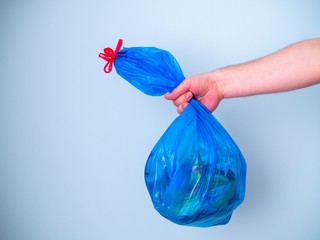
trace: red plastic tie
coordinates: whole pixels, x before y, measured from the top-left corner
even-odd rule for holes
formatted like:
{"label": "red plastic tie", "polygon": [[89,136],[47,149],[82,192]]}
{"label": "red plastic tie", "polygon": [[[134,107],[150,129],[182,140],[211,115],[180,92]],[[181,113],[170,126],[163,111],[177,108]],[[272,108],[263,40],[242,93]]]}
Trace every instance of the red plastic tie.
{"label": "red plastic tie", "polygon": [[[100,53],[99,56],[101,58],[107,61],[107,63],[104,68],[104,70],[106,73],[110,73],[112,69],[113,65],[114,60],[115,62],[116,56],[116,55],[120,50],[122,46],[123,40],[121,39],[120,38],[116,47],[115,51],[109,47],[104,49],[104,53]],[[105,69],[108,68],[107,70]]]}

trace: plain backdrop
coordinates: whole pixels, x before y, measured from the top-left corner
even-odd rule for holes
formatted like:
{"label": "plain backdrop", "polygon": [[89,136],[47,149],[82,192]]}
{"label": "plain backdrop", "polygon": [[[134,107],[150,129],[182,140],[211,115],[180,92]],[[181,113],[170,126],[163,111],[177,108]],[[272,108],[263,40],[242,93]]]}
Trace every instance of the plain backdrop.
{"label": "plain backdrop", "polygon": [[115,48],[118,38],[124,38],[124,47],[153,46],[170,51],[178,60],[186,77],[262,57],[297,41],[320,36],[320,1],[302,0],[218,1],[214,0],[180,1],[167,0],[157,1],[69,1],[31,1],[1,0],[0,5],[0,240],[25,240],[150,239],[155,240],[234,239],[238,240],[273,239],[320,239],[319,205],[320,199],[320,85],[285,93],[223,100],[217,110],[213,113],[237,143],[247,162],[247,186],[245,201],[234,213],[229,225],[206,228],[184,227],[170,222],[159,215],[153,207],[144,182],[144,166],[149,153],[162,134],[178,114],[173,105],[162,97],[150,97],[143,94],[113,72],[108,75],[103,72],[105,62],[97,56],[106,47]]}

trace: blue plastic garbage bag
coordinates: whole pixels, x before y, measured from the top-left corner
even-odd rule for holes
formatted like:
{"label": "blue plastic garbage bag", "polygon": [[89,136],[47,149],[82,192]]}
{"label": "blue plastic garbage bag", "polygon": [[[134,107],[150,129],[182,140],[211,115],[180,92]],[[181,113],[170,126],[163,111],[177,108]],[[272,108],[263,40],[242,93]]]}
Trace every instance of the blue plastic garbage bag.
{"label": "blue plastic garbage bag", "polygon": [[[228,223],[234,210],[240,205],[244,198],[246,177],[246,163],[237,145],[222,126],[204,106],[195,99],[191,100],[183,113],[174,120],[156,144],[150,154],[145,167],[145,182],[155,209],[163,216],[173,222],[182,225],[206,227]],[[152,47],[133,47],[115,51],[113,58],[115,67],[118,74],[141,91],[152,96],[158,96],[170,92],[180,84],[185,78],[181,69],[175,58],[167,51]]]}

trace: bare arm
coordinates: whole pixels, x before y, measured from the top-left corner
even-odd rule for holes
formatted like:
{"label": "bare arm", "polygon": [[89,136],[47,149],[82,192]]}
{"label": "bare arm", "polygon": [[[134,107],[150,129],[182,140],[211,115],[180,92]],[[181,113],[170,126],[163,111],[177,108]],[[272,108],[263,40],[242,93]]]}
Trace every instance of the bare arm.
{"label": "bare arm", "polygon": [[173,100],[180,114],[187,105],[192,96],[201,102],[212,112],[223,98],[241,97],[255,95],[288,91],[306,87],[320,83],[320,38],[302,41],[291,45],[272,54],[250,62],[224,68],[211,72],[194,76],[186,79],[171,93],[165,95],[166,99]]}
{"label": "bare arm", "polygon": [[240,97],[253,95],[288,91],[310,86],[320,82],[320,38],[316,39],[307,40],[291,45],[272,54],[254,61],[227,68],[221,69],[215,72],[217,80],[223,90],[223,94],[225,98]]}

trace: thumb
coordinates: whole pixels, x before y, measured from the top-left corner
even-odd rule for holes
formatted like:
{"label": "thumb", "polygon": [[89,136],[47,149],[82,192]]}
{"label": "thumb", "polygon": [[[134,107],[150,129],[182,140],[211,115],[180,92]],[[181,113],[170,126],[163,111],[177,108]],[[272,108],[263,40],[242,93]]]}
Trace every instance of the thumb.
{"label": "thumb", "polygon": [[168,100],[174,100],[176,99],[185,93],[190,89],[190,85],[191,83],[189,79],[187,78],[177,87],[170,93],[167,93],[163,96]]}

